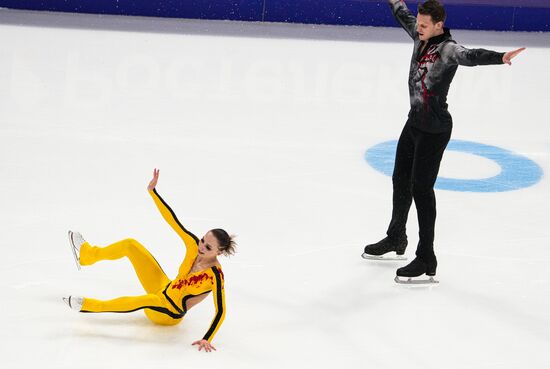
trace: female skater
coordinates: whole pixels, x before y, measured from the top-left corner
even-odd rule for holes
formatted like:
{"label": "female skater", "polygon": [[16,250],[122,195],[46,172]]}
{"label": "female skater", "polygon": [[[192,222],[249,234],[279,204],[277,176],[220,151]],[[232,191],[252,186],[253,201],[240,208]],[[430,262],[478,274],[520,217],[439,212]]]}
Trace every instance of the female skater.
{"label": "female skater", "polygon": [[208,352],[216,349],[210,343],[222,323],[225,315],[224,278],[217,256],[235,254],[235,244],[234,239],[221,229],[212,229],[200,239],[183,227],[172,210],[155,190],[159,175],[159,170],[155,169],[153,178],[148,185],[148,190],[163,217],[182,239],[186,247],[186,254],[175,280],[169,279],[153,256],[139,243],[133,239],[126,239],[105,247],[93,246],[84,240],[80,233],[69,231],[69,240],[78,267],[91,265],[101,260],[112,260],[128,257],[133,266],[146,294],[140,296],[124,297],[103,301],[85,297],[70,296],[63,299],[73,310],[90,313],[109,312],[127,313],[143,309],[147,317],[155,323],[163,325],[174,325],[180,322],[188,310],[200,302],[212,291],[216,313],[210,327],[202,339],[193,342],[199,349]]}

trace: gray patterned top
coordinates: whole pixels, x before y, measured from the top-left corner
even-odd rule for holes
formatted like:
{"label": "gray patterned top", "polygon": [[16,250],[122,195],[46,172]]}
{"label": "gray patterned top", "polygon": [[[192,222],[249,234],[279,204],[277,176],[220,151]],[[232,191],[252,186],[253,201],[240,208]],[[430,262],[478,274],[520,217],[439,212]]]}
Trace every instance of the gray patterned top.
{"label": "gray patterned top", "polygon": [[503,64],[502,58],[505,54],[483,49],[468,49],[458,44],[452,39],[449,29],[444,28],[444,34],[433,37],[426,42],[420,40],[416,28],[416,18],[407,7],[403,0],[388,0],[389,4],[396,19],[414,41],[414,50],[411,60],[409,76],[409,89],[411,109],[407,123],[425,132],[438,133],[452,130],[452,117],[448,111],[447,96],[449,88],[459,65],[469,66]]}

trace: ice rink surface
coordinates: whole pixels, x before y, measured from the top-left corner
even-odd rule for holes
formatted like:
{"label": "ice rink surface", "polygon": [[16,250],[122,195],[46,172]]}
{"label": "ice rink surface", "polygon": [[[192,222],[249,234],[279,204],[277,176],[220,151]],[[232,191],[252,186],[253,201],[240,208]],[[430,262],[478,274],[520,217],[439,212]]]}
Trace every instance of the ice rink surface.
{"label": "ice rink surface", "polygon": [[[550,236],[548,210],[550,206],[550,129],[548,125],[550,34],[452,31],[454,38],[463,45],[505,51],[527,45],[513,66],[459,67],[448,100],[455,124],[452,138],[495,146],[529,158],[543,170],[543,179],[528,187],[504,192],[437,191],[438,209],[436,244],[439,286],[412,288],[394,284],[395,270],[405,262],[370,262],[360,258],[364,245],[383,238],[391,213],[391,179],[368,165],[364,154],[375,145],[398,138],[408,111],[407,77],[412,43],[401,29],[256,24],[0,11],[0,248],[2,255],[0,266],[0,368],[37,368],[194,368],[295,368],[544,369],[550,367],[550,273]],[[67,229],[79,230],[91,244],[104,245],[132,236],[148,248],[172,278],[185,254],[181,241],[162,219],[145,189],[155,166],[162,170],[157,188],[185,226],[199,236],[218,226],[238,235],[238,254],[221,261],[224,269],[227,307],[226,319],[212,343],[219,351],[207,355],[190,344],[203,336],[215,314],[211,297],[190,311],[178,327],[162,327],[151,324],[141,312],[129,314],[78,314],[65,307],[60,297],[70,294],[102,298],[143,294],[128,260],[99,263],[77,272],[66,238]],[[498,175],[499,165],[484,157],[448,150],[439,175],[449,178],[478,179]],[[414,255],[418,230],[414,206],[409,217],[409,261]]]}

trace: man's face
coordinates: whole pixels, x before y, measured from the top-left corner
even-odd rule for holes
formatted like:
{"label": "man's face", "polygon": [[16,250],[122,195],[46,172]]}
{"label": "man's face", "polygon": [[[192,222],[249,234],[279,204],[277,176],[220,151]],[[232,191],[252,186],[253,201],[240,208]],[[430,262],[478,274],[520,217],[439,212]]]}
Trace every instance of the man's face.
{"label": "man's face", "polygon": [[430,15],[424,15],[419,13],[417,16],[417,30],[419,37],[421,41],[425,41],[435,36],[439,35],[443,33],[443,23],[442,21],[434,23]]}

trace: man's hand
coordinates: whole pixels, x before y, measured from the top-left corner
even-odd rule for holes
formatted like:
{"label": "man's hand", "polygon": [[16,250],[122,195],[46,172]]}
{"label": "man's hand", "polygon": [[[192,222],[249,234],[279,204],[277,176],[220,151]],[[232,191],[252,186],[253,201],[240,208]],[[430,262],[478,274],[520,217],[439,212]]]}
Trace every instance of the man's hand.
{"label": "man's hand", "polygon": [[156,185],[158,181],[159,174],[159,170],[155,168],[154,171],[153,178],[150,182],[147,188],[148,190],[149,191],[153,191],[151,190],[155,189]]}
{"label": "man's hand", "polygon": [[216,351],[216,349],[206,340],[203,339],[198,341],[193,342],[192,346],[193,345],[197,345],[199,346],[198,350],[200,351],[203,349],[207,352],[211,352],[212,350]]}
{"label": "man's hand", "polygon": [[521,48],[519,48],[519,49],[508,52],[505,53],[503,57],[503,63],[510,65],[512,65],[511,60],[515,57],[520,53],[525,50],[525,47]]}

